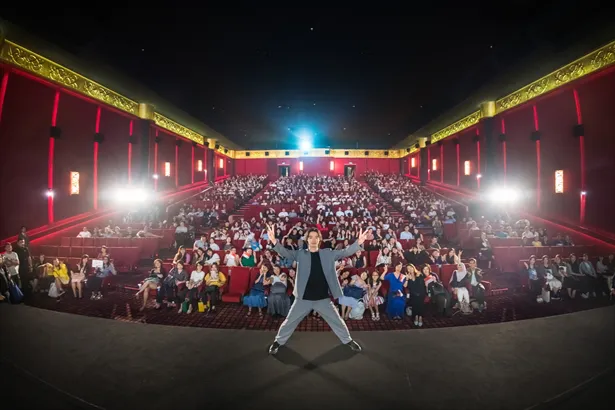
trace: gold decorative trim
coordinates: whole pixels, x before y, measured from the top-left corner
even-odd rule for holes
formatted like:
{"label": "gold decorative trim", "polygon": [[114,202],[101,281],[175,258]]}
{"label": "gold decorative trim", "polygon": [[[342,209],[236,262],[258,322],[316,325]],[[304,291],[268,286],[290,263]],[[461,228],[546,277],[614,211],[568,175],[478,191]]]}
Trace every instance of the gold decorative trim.
{"label": "gold decorative trim", "polygon": [[204,137],[197,133],[168,118],[157,112],[154,112],[153,120],[156,125],[173,133],[202,145],[203,145],[204,141]]}
{"label": "gold decorative trim", "polygon": [[152,120],[154,119],[154,115],[155,109],[153,105],[145,103],[139,103],[139,112],[138,114],[139,118],[148,120]]}
{"label": "gold decorative trim", "polygon": [[497,100],[496,105],[497,113],[501,113],[531,100],[587,75],[602,69],[615,63],[615,41],[607,45],[537,80],[515,92]]}
{"label": "gold decorative trim", "polygon": [[0,50],[0,61],[16,66],[74,91],[102,102],[120,110],[136,116],[138,115],[138,103],[111,90],[77,73],[6,39],[4,44]]}
{"label": "gold decorative trim", "polygon": [[488,101],[481,103],[480,107],[481,113],[481,117],[484,118],[489,118],[495,116],[497,111],[496,110],[496,105],[495,101]]}
{"label": "gold decorative trim", "polygon": [[[239,151],[235,151],[234,159],[257,159],[264,158],[287,159],[318,157],[335,158],[353,158],[351,159],[363,158],[367,159],[372,158],[384,158],[397,159],[407,155],[405,150],[394,149],[390,150],[353,149],[330,149],[328,154],[324,153],[329,149],[322,148],[318,148],[307,151],[295,150],[261,150]],[[365,151],[369,151],[369,155],[365,156]],[[344,155],[347,150],[348,155]],[[270,155],[265,155],[266,151]],[[285,155],[287,151],[290,155]],[[389,155],[384,155],[386,151]],[[249,152],[250,156],[245,155]]]}
{"label": "gold decorative trim", "polygon": [[478,123],[481,118],[481,110],[474,112],[467,116],[461,119],[441,130],[431,135],[431,143],[435,143],[450,136],[466,129]]}

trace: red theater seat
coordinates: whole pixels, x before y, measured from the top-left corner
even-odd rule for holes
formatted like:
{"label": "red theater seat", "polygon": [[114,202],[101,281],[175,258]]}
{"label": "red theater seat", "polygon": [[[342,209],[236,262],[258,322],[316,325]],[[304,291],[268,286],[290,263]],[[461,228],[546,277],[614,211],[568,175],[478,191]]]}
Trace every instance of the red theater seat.
{"label": "red theater seat", "polygon": [[72,238],[70,238],[70,246],[82,246],[82,238],[74,237]]}
{"label": "red theater seat", "polygon": [[83,255],[83,247],[72,246],[70,249],[70,257],[74,257],[79,258]]}
{"label": "red theater seat", "polygon": [[59,247],[55,245],[41,245],[40,247],[41,253],[47,257],[51,257],[54,258],[58,256],[58,253]]}
{"label": "red theater seat", "polygon": [[69,247],[71,242],[71,238],[69,237],[62,237],[60,240],[60,246],[65,246]]}
{"label": "red theater seat", "polygon": [[250,269],[248,268],[236,267],[229,271],[228,291],[222,295],[222,302],[237,303],[241,302],[242,297],[246,294],[249,288],[250,274]]}
{"label": "red theater seat", "polygon": [[61,258],[66,258],[70,257],[70,252],[71,248],[69,247],[58,247],[58,251],[57,256]]}
{"label": "red theater seat", "polygon": [[95,238],[82,238],[83,246],[95,246]]}

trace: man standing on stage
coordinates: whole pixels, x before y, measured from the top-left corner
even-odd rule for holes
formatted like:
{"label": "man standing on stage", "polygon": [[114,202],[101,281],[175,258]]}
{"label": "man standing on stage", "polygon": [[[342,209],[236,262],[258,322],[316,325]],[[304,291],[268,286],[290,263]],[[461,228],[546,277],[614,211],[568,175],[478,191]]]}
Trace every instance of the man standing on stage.
{"label": "man standing on stage", "polygon": [[335,261],[352,255],[359,251],[367,236],[367,231],[361,231],[357,240],[350,246],[342,250],[320,249],[322,238],[320,231],[315,228],[308,229],[305,235],[305,239],[308,245],[308,250],[289,250],[277,241],[274,226],[268,225],[268,238],[274,246],[273,250],[287,260],[297,262],[295,285],[293,292],[295,300],[273,343],[269,349],[269,353],[275,355],[281,346],[285,345],[300,322],[313,310],[321,315],[342,342],[356,352],[361,352],[361,346],[351,338],[347,327],[330,298],[330,294],[336,299],[343,295],[335,269]]}

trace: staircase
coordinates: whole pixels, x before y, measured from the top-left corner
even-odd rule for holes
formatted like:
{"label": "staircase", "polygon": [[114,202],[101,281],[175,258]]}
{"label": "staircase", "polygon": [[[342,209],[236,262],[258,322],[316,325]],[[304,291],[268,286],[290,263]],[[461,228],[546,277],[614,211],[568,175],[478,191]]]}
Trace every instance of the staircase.
{"label": "staircase", "polygon": [[270,184],[274,182],[275,181],[269,181],[261,190],[257,192],[239,208],[235,209],[231,215],[229,215],[229,222],[232,222],[239,219],[244,216],[245,210],[250,206],[250,202],[253,198],[257,197],[263,193],[269,186]]}
{"label": "staircase", "polygon": [[367,182],[363,181],[359,181],[362,185],[368,188],[380,202],[384,204],[387,210],[391,216],[392,217],[396,220],[400,218],[404,218],[404,215],[395,208],[387,201],[379,195],[379,193],[372,189]]}

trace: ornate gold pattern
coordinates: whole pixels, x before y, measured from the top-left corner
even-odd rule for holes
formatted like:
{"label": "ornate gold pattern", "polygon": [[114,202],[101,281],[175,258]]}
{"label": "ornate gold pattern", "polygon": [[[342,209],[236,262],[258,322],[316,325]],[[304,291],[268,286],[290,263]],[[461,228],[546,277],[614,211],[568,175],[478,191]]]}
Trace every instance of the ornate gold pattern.
{"label": "ornate gold pattern", "polygon": [[554,90],[564,85],[615,63],[615,41],[563,67],[537,80],[515,92],[496,101],[496,108],[498,114]]}
{"label": "ornate gold pattern", "polygon": [[437,142],[451,135],[455,134],[468,128],[478,123],[481,118],[481,110],[474,112],[467,116],[461,119],[441,130],[431,135],[431,143]]}
{"label": "ornate gold pattern", "polygon": [[10,41],[6,40],[0,51],[0,60],[26,70],[39,76],[114,107],[120,110],[134,115],[138,115],[138,103],[127,98],[56,63]]}
{"label": "ornate gold pattern", "polygon": [[202,145],[204,142],[204,137],[188,128],[183,126],[176,122],[168,118],[157,112],[154,112],[154,123],[158,126],[180,136],[195,142]]}

